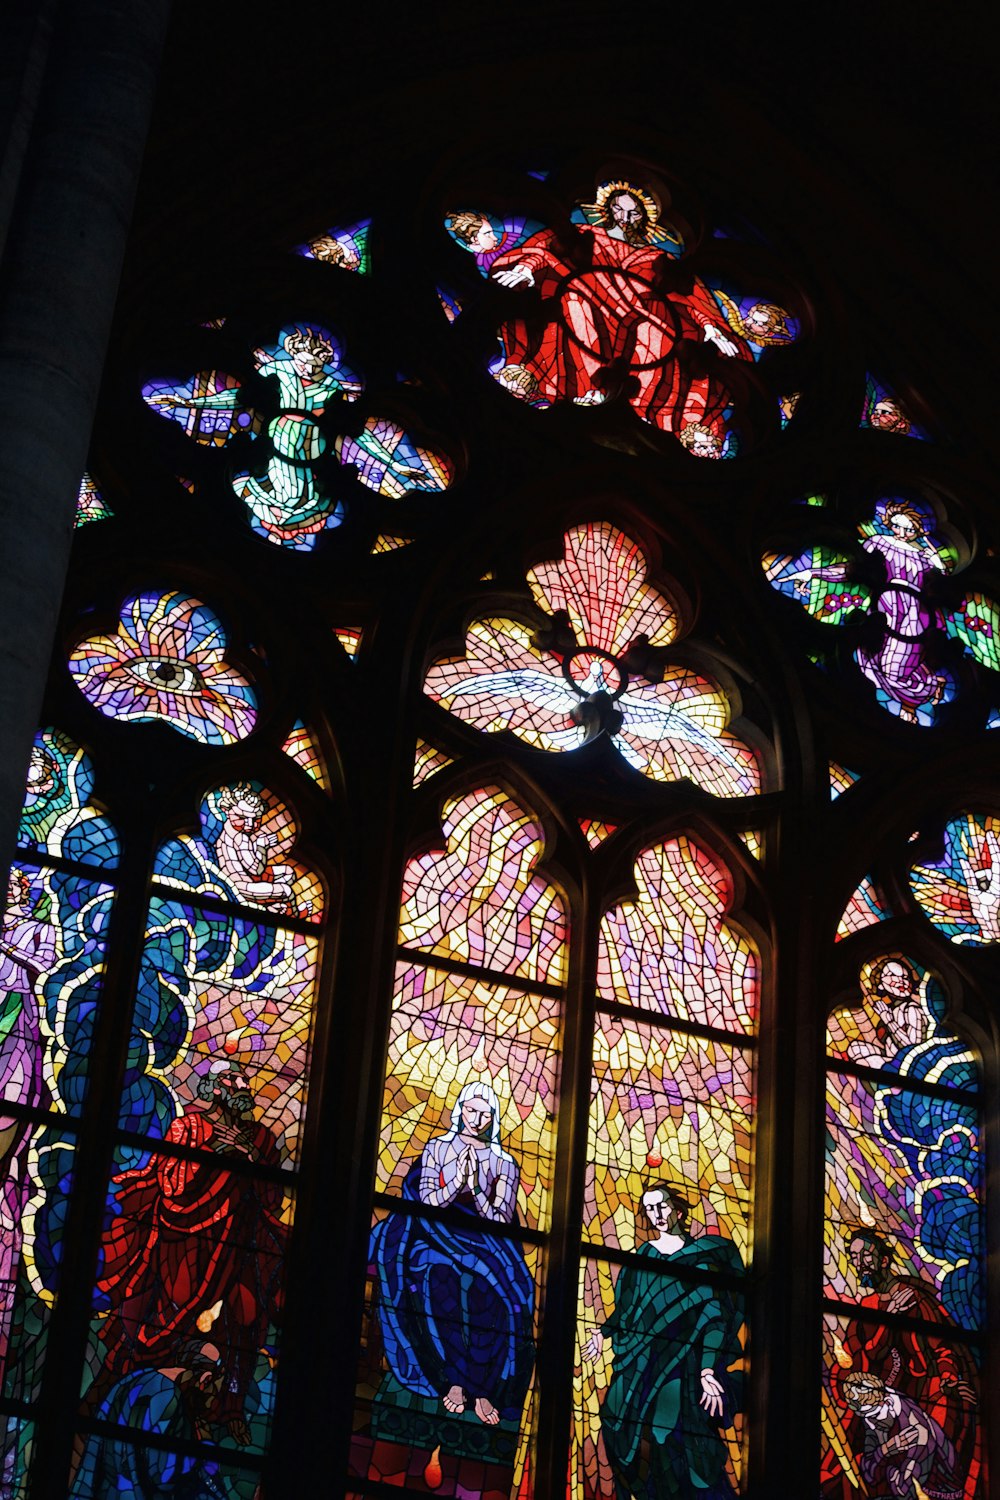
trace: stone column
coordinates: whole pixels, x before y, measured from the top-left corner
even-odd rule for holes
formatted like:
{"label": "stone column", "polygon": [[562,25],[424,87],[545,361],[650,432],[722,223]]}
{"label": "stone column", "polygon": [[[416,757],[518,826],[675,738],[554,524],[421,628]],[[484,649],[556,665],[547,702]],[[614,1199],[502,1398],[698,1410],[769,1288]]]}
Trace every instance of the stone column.
{"label": "stone column", "polygon": [[12,108],[5,112],[0,207],[9,216],[0,228],[0,696],[0,868],[6,870],[12,856],[30,746],[36,729],[69,555],[78,486],[83,474],[138,176],[167,26],[171,0],[60,0],[36,7],[39,24],[18,28],[20,76]]}

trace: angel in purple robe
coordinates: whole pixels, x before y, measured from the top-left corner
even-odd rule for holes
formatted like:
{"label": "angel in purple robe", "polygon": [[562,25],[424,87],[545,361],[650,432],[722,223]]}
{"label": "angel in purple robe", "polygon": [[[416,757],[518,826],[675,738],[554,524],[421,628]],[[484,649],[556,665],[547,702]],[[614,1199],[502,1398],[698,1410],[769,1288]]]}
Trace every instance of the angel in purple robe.
{"label": "angel in purple robe", "polygon": [[43,1094],[42,1050],[36,988],[55,959],[55,931],[48,923],[36,919],[29,904],[30,884],[24,872],[15,866],[8,877],[8,898],[0,938],[0,1368],[7,1352],[22,1234],[21,1219],[32,1189],[26,1159],[33,1127],[21,1116],[4,1114],[3,1102],[30,1108],[39,1108]]}
{"label": "angel in purple robe", "polygon": [[[923,601],[922,592],[927,579],[935,572],[947,573],[949,560],[929,541],[926,520],[918,508],[904,501],[894,501],[885,506],[884,519],[890,531],[869,536],[862,545],[867,553],[882,555],[888,577],[875,604],[885,623],[884,638],[876,650],[859,649],[855,657],[864,675],[884,694],[898,705],[899,718],[917,724],[918,711],[941,702],[948,684],[947,676],[930,668],[924,660],[923,637],[937,619],[937,612]],[[823,568],[805,569],[790,575],[800,592],[807,592],[809,579],[843,580],[848,570],[848,563],[836,563]]]}

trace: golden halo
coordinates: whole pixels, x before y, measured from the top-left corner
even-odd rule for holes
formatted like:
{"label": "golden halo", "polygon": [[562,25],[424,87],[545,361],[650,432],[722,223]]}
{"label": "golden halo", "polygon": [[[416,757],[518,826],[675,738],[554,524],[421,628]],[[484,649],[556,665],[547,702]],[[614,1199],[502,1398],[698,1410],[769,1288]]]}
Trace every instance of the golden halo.
{"label": "golden halo", "polygon": [[610,195],[620,192],[627,192],[643,205],[647,215],[647,224],[650,229],[658,222],[660,211],[659,205],[649,193],[625,180],[615,180],[600,185],[596,192],[594,203],[581,205],[585,212],[603,213]]}

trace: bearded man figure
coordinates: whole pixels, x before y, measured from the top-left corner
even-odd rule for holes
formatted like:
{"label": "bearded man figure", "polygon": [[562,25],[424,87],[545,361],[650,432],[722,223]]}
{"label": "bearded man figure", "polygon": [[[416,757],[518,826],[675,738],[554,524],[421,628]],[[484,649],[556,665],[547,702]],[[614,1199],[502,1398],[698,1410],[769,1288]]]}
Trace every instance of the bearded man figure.
{"label": "bearded man figure", "polygon": [[576,256],[560,245],[553,230],[540,230],[518,247],[497,256],[490,269],[491,277],[507,288],[534,287],[540,295],[547,320],[539,333],[522,320],[508,322],[501,330],[506,368],[513,365],[526,370],[537,383],[537,395],[548,402],[567,401],[588,405],[604,402],[617,384],[627,391],[629,401],[643,420],[674,434],[695,423],[707,428],[718,438],[718,450],[704,455],[720,457],[729,396],[715,376],[704,372],[702,362],[681,357],[682,348],[711,344],[728,358],[752,361],[753,354],[745,337],[722,328],[723,316],[707,287],[694,277],[683,288],[669,286],[667,247],[678,242],[658,226],[659,206],[650,193],[625,181],[602,184],[593,204],[582,206],[591,222],[573,227],[585,242]]}
{"label": "bearded man figure", "polygon": [[164,1364],[179,1341],[208,1329],[220,1350],[223,1379],[217,1415],[238,1443],[250,1441],[243,1407],[259,1350],[281,1312],[280,1278],[288,1231],[282,1220],[282,1193],[278,1184],[228,1169],[225,1160],[274,1168],[281,1164],[273,1132],[253,1120],[254,1103],[246,1070],[230,1062],[218,1062],[198,1083],[204,1104],[183,1113],[166,1131],[166,1143],[223,1159],[218,1164],[187,1154],[154,1153],[146,1165],[118,1174],[113,1183],[120,1210],[103,1236],[103,1268],[98,1284],[111,1306],[101,1330],[106,1366],[91,1391],[90,1402],[102,1398],[111,1382],[133,1369]]}

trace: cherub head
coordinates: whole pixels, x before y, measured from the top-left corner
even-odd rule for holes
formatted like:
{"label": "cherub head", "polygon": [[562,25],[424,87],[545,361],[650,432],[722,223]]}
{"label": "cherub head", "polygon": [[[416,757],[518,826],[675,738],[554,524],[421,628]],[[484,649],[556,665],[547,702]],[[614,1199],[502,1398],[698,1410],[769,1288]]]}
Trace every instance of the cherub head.
{"label": "cherub head", "polygon": [[722,455],[722,443],[717,434],[709,427],[701,423],[689,422],[682,429],[678,436],[681,444],[693,455],[700,458],[720,459]]}
{"label": "cherub head", "polygon": [[475,211],[463,210],[449,216],[448,222],[451,234],[472,253],[487,253],[496,248],[499,242],[496,234],[487,216]]}
{"label": "cherub head", "polygon": [[352,271],[357,270],[360,264],[359,256],[347,246],[330,235],[322,235],[308,242],[308,248],[317,260]]}
{"label": "cherub head", "polygon": [[915,506],[905,501],[895,501],[886,506],[884,514],[886,523],[897,538],[904,541],[916,541],[926,533],[926,519]]}
{"label": "cherub head", "polygon": [[765,302],[757,302],[750,307],[745,316],[744,322],[747,333],[752,340],[766,342],[776,339],[789,339],[791,335],[787,321],[788,313],[778,305]]}
{"label": "cherub head", "polygon": [[329,339],[318,331],[308,328],[296,329],[284,337],[283,346],[298,374],[305,380],[315,380],[319,378],[325,365],[333,360],[335,351]]}
{"label": "cherub head", "polygon": [[217,805],[226,816],[228,823],[238,831],[254,832],[259,826],[266,811],[266,804],[262,796],[252,786],[249,782],[238,782],[222,788],[218,794]]}
{"label": "cherub head", "polygon": [[907,434],[910,429],[910,422],[896,401],[884,396],[874,404],[869,417],[870,425],[880,431]]}

